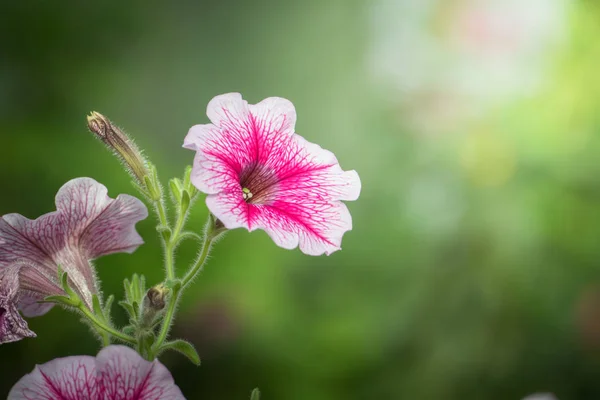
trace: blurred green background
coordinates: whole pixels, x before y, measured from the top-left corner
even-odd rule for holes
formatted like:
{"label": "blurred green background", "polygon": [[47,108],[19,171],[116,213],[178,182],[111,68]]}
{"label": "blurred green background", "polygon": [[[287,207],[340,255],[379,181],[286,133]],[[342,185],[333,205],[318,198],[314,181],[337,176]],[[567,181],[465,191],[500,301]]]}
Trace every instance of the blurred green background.
{"label": "blurred green background", "polygon": [[[349,204],[355,228],[345,236],[341,253],[316,258],[276,247],[263,232],[232,231],[216,247],[205,272],[185,295],[174,333],[195,343],[204,363],[197,369],[176,353],[162,358],[188,399],[247,399],[252,388],[259,385],[266,400],[431,399],[519,399],[532,392],[551,391],[561,399],[600,399],[600,67],[600,3],[590,0],[330,0],[278,1],[274,0],[49,2],[39,1],[2,1],[0,8],[0,214],[18,212],[32,219],[54,209],[53,198],[59,187],[71,178],[88,175],[108,186],[110,194],[135,193],[119,164],[86,130],[86,114],[96,109],[127,130],[156,165],[164,182],[192,162],[193,154],[180,146],[191,125],[207,122],[205,105],[216,94],[239,90],[251,104],[273,95],[292,99],[298,112],[297,132],[335,153],[344,169],[357,169],[364,185],[360,200]],[[60,356],[97,353],[98,343],[74,315],[55,307],[48,315],[28,321],[39,337],[0,347],[0,396],[35,365]],[[152,218],[137,225],[146,242],[134,255],[112,255],[95,263],[106,294],[122,295],[121,280],[141,271],[152,284],[162,280],[161,253]],[[196,247],[189,242],[178,252],[180,270],[192,260]],[[200,230],[207,212],[199,201],[190,224]],[[114,307],[115,321],[125,324],[123,312]]]}

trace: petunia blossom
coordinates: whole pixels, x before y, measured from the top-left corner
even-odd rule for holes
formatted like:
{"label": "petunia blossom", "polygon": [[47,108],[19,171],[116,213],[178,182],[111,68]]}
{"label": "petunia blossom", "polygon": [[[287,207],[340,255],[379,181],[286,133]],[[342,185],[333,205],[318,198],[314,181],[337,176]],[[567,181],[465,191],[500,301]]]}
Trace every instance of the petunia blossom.
{"label": "petunia blossom", "polygon": [[229,229],[244,227],[249,230],[262,229],[281,247],[291,249],[298,246],[302,252],[312,255],[329,254],[340,249],[343,234],[352,228],[351,215],[342,200],[357,200],[362,185],[356,171],[343,171],[333,153],[305,140],[295,132],[296,113],[293,104],[286,99],[274,97],[268,98],[255,105],[249,105],[237,92],[214,97],[207,106],[207,114],[212,124],[192,126],[184,142],[184,148],[196,151],[191,181],[201,191],[207,194],[206,203],[211,212]]}
{"label": "petunia blossom", "polygon": [[74,356],[56,359],[45,364],[36,366],[30,374],[26,375],[11,389],[7,400],[167,400],[185,400],[180,390],[175,384],[170,373],[165,366],[157,360],[150,362],[145,360],[133,350],[125,346],[113,345],[102,349],[96,357],[88,356]]}
{"label": "petunia blossom", "polygon": [[133,196],[121,195],[114,199],[108,197],[106,187],[90,178],[78,178],[68,182],[59,191],[56,197],[56,211],[44,215],[33,221],[18,214],[8,214],[0,218],[0,344],[33,335],[17,311],[28,317],[42,315],[51,308],[52,304],[38,302],[48,296],[64,294],[59,282],[59,267],[68,274],[70,285],[88,308],[92,309],[92,296],[99,293],[95,271],[90,261],[104,255],[120,252],[131,253],[144,242],[134,228],[137,222],[147,217],[148,211],[144,204]]}

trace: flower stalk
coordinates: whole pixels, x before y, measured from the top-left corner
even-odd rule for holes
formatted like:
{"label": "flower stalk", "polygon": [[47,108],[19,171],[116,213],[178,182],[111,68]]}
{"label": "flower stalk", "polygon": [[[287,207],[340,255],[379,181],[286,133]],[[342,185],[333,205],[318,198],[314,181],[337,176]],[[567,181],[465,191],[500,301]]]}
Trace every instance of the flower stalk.
{"label": "flower stalk", "polygon": [[161,327],[160,331],[154,344],[151,349],[151,357],[155,357],[163,350],[162,346],[167,338],[174,320],[176,310],[182,294],[187,285],[193,280],[202,269],[206,262],[213,242],[220,233],[219,229],[215,229],[215,219],[210,213],[206,225],[204,238],[202,246],[197,258],[190,269],[186,274],[182,281],[175,281],[172,286],[170,298]]}

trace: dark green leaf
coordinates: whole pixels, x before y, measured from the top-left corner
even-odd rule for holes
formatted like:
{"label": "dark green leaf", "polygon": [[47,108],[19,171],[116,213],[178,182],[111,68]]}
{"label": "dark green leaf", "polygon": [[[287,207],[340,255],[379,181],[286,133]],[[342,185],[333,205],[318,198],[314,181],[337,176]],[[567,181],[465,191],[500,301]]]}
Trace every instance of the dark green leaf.
{"label": "dark green leaf", "polygon": [[193,363],[197,366],[199,366],[201,362],[200,358],[197,352],[192,344],[184,340],[176,340],[164,344],[162,347],[162,350],[173,350],[178,352],[184,355]]}

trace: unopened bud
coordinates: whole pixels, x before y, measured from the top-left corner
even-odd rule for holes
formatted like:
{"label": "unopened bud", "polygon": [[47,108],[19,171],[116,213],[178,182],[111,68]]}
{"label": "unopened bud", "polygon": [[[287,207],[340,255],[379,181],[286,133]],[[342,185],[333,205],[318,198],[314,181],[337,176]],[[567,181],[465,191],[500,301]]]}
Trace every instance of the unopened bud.
{"label": "unopened bud", "polygon": [[142,314],[140,322],[142,326],[152,326],[165,307],[166,303],[166,298],[170,290],[160,283],[159,285],[153,287],[148,290],[143,300]]}
{"label": "unopened bud", "polygon": [[164,309],[166,302],[166,297],[170,290],[161,284],[149,289],[144,300],[144,306],[152,309],[158,311]]}
{"label": "unopened bud", "polygon": [[140,184],[144,184],[144,177],[149,174],[144,157],[131,138],[128,137],[121,129],[116,126],[106,117],[99,113],[94,111],[87,117],[89,130],[96,135],[116,156],[120,158],[123,164],[130,173]]}

